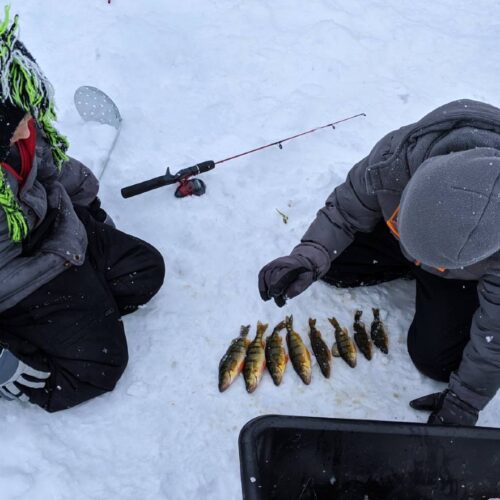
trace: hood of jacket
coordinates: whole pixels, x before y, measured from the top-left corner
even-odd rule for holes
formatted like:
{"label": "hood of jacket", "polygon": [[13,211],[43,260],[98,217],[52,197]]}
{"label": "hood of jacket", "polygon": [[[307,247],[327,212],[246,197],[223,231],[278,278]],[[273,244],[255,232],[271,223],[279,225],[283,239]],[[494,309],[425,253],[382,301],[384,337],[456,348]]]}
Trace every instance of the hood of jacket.
{"label": "hood of jacket", "polygon": [[398,219],[401,246],[410,255],[417,260],[429,266],[456,269],[472,265],[491,256],[500,250],[500,151],[492,148],[478,148],[467,151],[433,157],[424,162],[411,178],[402,194]]}

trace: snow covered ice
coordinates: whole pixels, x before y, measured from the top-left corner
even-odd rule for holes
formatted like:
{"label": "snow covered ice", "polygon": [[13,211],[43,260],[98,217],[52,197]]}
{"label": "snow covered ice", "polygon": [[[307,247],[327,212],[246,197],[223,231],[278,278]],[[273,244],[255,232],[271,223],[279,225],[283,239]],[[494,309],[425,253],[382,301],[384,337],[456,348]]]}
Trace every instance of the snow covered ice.
{"label": "snow covered ice", "polygon": [[[122,131],[100,186],[103,205],[120,228],[154,244],[167,259],[166,284],[157,297],[137,313],[124,319],[130,351],[129,366],[115,391],[66,412],[50,415],[37,408],[0,401],[0,482],[2,499],[73,500],[237,499],[241,497],[237,440],[242,425],[263,413],[423,422],[426,417],[409,409],[408,401],[444,387],[421,376],[411,364],[406,349],[406,331],[413,315],[414,283],[402,281],[366,288],[337,290],[318,283],[281,309],[259,299],[256,274],[265,262],[291,251],[332,189],[387,131],[413,121],[445,102],[464,97],[500,104],[500,68],[490,60],[498,50],[500,5],[482,0],[474,2],[445,0],[418,4],[408,0],[366,1],[232,0],[142,0],[31,1],[11,0],[12,11],[21,14],[21,36],[55,87],[61,130],[69,136],[72,154],[98,173],[115,133],[113,127],[82,122],[73,106],[73,93],[81,84],[102,88],[117,104],[123,118]],[[314,361],[311,386],[305,387],[289,365],[279,389],[266,374],[255,394],[247,395],[241,378],[222,395],[217,390],[217,364],[242,324],[252,323],[251,337],[258,319],[273,324],[293,313],[296,329],[305,337],[308,316],[315,317],[326,341],[333,344],[333,331],[325,319],[333,315],[350,327],[356,308],[368,311],[378,306],[391,338],[388,357],[377,351],[371,363],[361,357],[355,370],[335,358],[330,379],[324,379]],[[222,158],[362,111],[368,116],[338,125],[335,131],[325,130],[223,165],[202,177],[208,186],[205,197],[176,199],[170,186],[125,201],[119,194],[122,187],[200,162]],[[479,425],[497,427],[500,404],[498,396],[481,415]],[[290,217],[285,225],[276,208]]]}

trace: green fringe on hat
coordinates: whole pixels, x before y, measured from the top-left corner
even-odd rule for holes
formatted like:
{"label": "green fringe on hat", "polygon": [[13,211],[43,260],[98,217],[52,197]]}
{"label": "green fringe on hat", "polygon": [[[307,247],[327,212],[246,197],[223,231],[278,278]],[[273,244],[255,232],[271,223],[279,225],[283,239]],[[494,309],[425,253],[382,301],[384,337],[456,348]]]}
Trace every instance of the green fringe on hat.
{"label": "green fringe on hat", "polygon": [[[0,24],[0,101],[6,101],[32,115],[36,122],[42,129],[50,146],[55,165],[60,170],[64,162],[68,160],[66,153],[69,146],[68,140],[54,128],[53,122],[56,118],[53,88],[32,56],[18,39],[18,15],[15,16],[11,25],[10,20],[10,6],[6,5],[4,10],[5,14],[4,19]],[[21,241],[27,236],[28,226],[24,214],[5,177],[4,172],[0,168],[0,205],[6,214],[11,240],[17,242]]]}
{"label": "green fringe on hat", "polygon": [[23,213],[16,199],[16,198],[6,180],[3,172],[1,172],[0,179],[0,203],[6,215],[10,237],[14,242],[21,242],[26,236],[28,232],[28,225]]}

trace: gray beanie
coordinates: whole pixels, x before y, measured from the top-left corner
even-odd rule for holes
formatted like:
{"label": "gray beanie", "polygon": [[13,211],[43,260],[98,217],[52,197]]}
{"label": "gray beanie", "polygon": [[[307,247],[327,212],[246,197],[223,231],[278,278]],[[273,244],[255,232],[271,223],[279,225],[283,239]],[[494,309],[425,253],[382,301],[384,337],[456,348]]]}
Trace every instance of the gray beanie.
{"label": "gray beanie", "polygon": [[430,158],[420,165],[403,191],[398,218],[398,225],[401,247],[413,258],[428,266],[455,269],[471,265],[483,260],[500,250],[500,151],[492,148],[478,148]]}

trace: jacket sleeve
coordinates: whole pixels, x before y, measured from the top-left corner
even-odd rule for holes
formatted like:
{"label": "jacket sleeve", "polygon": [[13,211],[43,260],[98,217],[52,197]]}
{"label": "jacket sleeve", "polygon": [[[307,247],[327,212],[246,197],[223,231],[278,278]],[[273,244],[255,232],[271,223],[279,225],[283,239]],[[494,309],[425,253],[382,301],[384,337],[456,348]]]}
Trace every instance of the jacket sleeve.
{"label": "jacket sleeve", "polygon": [[73,204],[83,206],[88,206],[96,198],[99,188],[99,182],[90,169],[77,160],[71,157],[68,161],[63,164],[58,180],[64,187],[70,197]]}
{"label": "jacket sleeve", "polygon": [[478,287],[479,307],[472,319],[470,340],[464,351],[461,363],[457,372],[450,377],[450,388],[462,399],[480,410],[493,398],[500,387],[500,276],[494,275],[486,275],[479,282]]}
{"label": "jacket sleeve", "polygon": [[0,212],[0,312],[10,308],[38,288],[59,274],[64,267],[64,259],[58,255],[40,252],[30,257],[21,257],[21,244],[12,242],[10,239],[3,211]]}
{"label": "jacket sleeve", "polygon": [[301,243],[312,244],[322,247],[328,254],[331,261],[339,255],[352,243],[356,232],[371,232],[382,218],[382,214],[377,197],[368,191],[365,178],[367,168],[379,160],[381,153],[386,147],[391,136],[386,136],[377,144],[368,157],[364,158],[349,171],[346,181],[337,187],[327,199],[324,207],[319,210],[316,217],[302,238]]}

